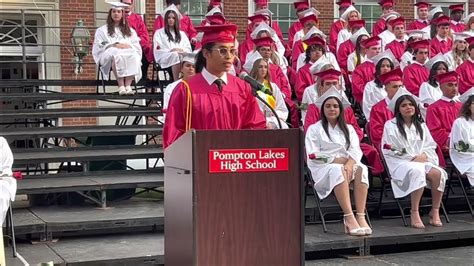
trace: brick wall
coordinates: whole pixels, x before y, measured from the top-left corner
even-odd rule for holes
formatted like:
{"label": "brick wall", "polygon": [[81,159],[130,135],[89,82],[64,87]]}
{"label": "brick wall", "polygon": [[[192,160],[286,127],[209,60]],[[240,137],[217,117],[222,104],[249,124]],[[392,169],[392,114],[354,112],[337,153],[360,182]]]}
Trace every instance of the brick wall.
{"label": "brick wall", "polygon": [[249,6],[247,1],[224,1],[224,13],[226,17],[230,22],[235,23],[238,27],[238,39],[241,40],[244,38],[248,23],[247,16],[248,18],[248,10]]}
{"label": "brick wall", "polygon": [[469,9],[468,11],[469,13],[474,12],[474,2],[473,0],[469,0],[469,4],[468,9]]}
{"label": "brick wall", "polygon": [[[94,27],[94,4],[94,0],[61,0],[59,8],[61,9],[60,14],[60,23],[62,27],[68,27],[66,28],[61,28],[60,33],[61,40],[65,44],[71,44],[70,38],[71,32],[76,23],[79,19],[83,19],[85,27]],[[96,78],[96,68],[95,64],[85,64],[83,67],[83,73],[76,76],[74,73],[74,64],[62,64],[61,69],[61,73],[62,79],[79,79],[92,80]],[[92,125],[96,124],[96,118],[63,118],[63,125]],[[63,108],[96,107],[97,105],[96,101],[74,101],[72,102],[63,103]],[[62,91],[66,93],[80,93],[95,92],[95,87],[66,87],[62,86]],[[73,58],[72,51],[72,47],[65,48],[61,48],[61,62],[72,62]],[[94,63],[91,53],[83,59],[85,63]],[[95,30],[90,29],[91,39],[93,38]]]}

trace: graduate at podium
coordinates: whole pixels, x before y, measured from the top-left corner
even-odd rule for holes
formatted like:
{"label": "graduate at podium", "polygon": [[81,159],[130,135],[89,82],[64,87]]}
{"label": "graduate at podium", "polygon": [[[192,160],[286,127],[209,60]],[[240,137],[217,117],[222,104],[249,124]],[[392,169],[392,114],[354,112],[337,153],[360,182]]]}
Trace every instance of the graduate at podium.
{"label": "graduate at podium", "polygon": [[235,46],[236,26],[232,24],[214,25],[197,28],[203,32],[202,49],[198,54],[196,60],[196,68],[197,74],[189,80],[178,85],[171,96],[167,112],[163,133],[163,144],[165,148],[171,144],[187,131],[192,128],[197,129],[253,129],[266,128],[266,120],[256,100],[252,94],[251,88],[241,80],[227,73],[232,67],[237,50]]}

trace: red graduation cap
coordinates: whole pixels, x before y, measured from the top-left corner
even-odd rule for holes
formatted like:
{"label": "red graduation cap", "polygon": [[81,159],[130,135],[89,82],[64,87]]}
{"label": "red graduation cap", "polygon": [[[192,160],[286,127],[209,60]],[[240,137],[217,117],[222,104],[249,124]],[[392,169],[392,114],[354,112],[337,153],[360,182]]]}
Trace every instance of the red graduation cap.
{"label": "red graduation cap", "polygon": [[210,25],[221,25],[225,24],[225,18],[221,13],[217,13],[210,16],[206,16],[206,19],[209,21]]}
{"label": "red graduation cap", "polygon": [[430,47],[430,41],[428,40],[419,40],[421,41],[416,41],[411,43],[411,47],[415,50],[420,49],[425,49],[423,48],[429,49]]}
{"label": "red graduation cap", "polygon": [[316,45],[318,44],[324,46],[326,44],[325,40],[320,37],[316,35],[317,36],[314,36],[304,41],[305,44],[309,46]]}
{"label": "red graduation cap", "polygon": [[270,37],[264,37],[262,38],[254,39],[252,40],[256,47],[273,47],[274,43],[275,43],[273,39]]}
{"label": "red graduation cap", "polygon": [[381,45],[381,41],[380,37],[376,36],[372,36],[374,37],[371,37],[361,41],[361,46],[366,49],[367,49],[373,46]]}
{"label": "red graduation cap", "polygon": [[379,3],[379,5],[385,8],[392,7],[394,6],[394,0],[380,0]]}
{"label": "red graduation cap", "polygon": [[339,5],[339,7],[348,7],[354,3],[352,0],[340,0],[337,2],[335,3]]}
{"label": "red graduation cap", "polygon": [[435,78],[440,84],[444,84],[450,82],[457,82],[458,80],[459,74],[455,71],[451,71],[449,72],[448,72],[436,75]]}
{"label": "red graduation cap", "polygon": [[295,8],[298,12],[308,9],[310,7],[308,1],[306,0],[304,1],[297,1],[293,3]]}
{"label": "red graduation cap", "polygon": [[361,19],[362,20],[356,20],[350,21],[348,22],[350,30],[351,29],[356,28],[360,28],[365,27],[366,23],[365,24],[365,20]]}
{"label": "red graduation cap", "polygon": [[268,6],[268,0],[255,0],[256,5],[261,8],[264,8]]}
{"label": "red graduation cap", "polygon": [[312,14],[305,16],[304,17],[299,19],[300,23],[303,25],[305,25],[307,22],[312,21],[316,23],[318,22],[318,19],[316,15],[312,13]]}
{"label": "red graduation cap", "polygon": [[451,22],[450,17],[449,17],[445,15],[441,15],[441,16],[437,18],[435,22],[437,26],[444,25],[450,25]]}
{"label": "red graduation cap", "polygon": [[399,16],[401,17],[398,17],[394,19],[393,19],[388,22],[392,28],[393,28],[398,25],[405,25],[405,21],[403,17]]}
{"label": "red graduation cap", "polygon": [[394,69],[390,71],[379,76],[379,80],[385,85],[389,83],[389,82],[398,81],[402,81],[403,79],[403,73],[401,69],[397,67],[397,68]]}
{"label": "red graduation cap", "polygon": [[414,6],[417,6],[419,8],[428,8],[432,5],[429,3],[424,1],[420,1],[420,2],[414,4]]}
{"label": "red graduation cap", "polygon": [[209,5],[214,6],[212,7],[220,6],[222,2],[221,0],[210,0]]}
{"label": "red graduation cap", "polygon": [[218,43],[216,42],[225,43],[235,43],[235,38],[237,31],[237,26],[233,24],[226,24],[222,25],[212,25],[195,27],[198,32],[203,32],[203,37],[201,43],[203,46],[209,43]]}
{"label": "red graduation cap", "polygon": [[256,23],[266,21],[268,20],[268,17],[262,14],[255,14],[257,15],[249,16],[248,18],[252,23]]}
{"label": "red graduation cap", "polygon": [[464,40],[468,43],[469,46],[474,46],[474,35],[473,37],[469,37]]}
{"label": "red graduation cap", "polygon": [[329,69],[325,70],[315,74],[317,76],[323,81],[328,80],[339,80],[341,73],[340,71],[333,69]]}
{"label": "red graduation cap", "polygon": [[451,12],[458,11],[464,11],[464,4],[453,4],[455,5],[450,5],[449,8],[451,11]]}

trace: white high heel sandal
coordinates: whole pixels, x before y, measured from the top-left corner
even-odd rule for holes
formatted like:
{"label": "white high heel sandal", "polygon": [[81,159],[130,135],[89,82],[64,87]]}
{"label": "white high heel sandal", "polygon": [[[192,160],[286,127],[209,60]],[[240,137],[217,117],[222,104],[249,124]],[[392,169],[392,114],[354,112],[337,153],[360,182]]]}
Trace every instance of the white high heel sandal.
{"label": "white high heel sandal", "polygon": [[364,230],[360,227],[355,228],[353,229],[349,229],[347,224],[346,223],[346,217],[354,216],[354,214],[352,213],[348,214],[345,214],[343,215],[344,219],[344,225],[345,233],[354,236],[365,236],[365,230]]}
{"label": "white high heel sandal", "polygon": [[[371,235],[372,233],[372,229],[368,226],[366,227],[361,227],[361,229],[363,229],[366,235]],[[357,213],[356,215],[359,217],[365,217],[365,213]]]}

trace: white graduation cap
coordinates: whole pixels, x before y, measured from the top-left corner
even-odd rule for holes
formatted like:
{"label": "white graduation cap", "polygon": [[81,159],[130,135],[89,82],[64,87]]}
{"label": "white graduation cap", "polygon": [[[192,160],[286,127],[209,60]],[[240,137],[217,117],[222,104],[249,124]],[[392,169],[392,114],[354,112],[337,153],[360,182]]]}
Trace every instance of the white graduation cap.
{"label": "white graduation cap", "polygon": [[384,15],[383,16],[384,20],[387,21],[397,18],[401,16],[401,14],[395,11],[392,11]]}
{"label": "white graduation cap", "polygon": [[163,19],[165,17],[166,13],[170,11],[174,11],[175,12],[177,16],[177,20],[180,20],[182,17],[181,13],[178,9],[174,4],[172,4],[169,6],[164,10],[163,9],[162,15]]}
{"label": "white graduation cap", "polygon": [[469,21],[473,16],[474,18],[474,12],[471,12],[471,13],[467,15],[464,19],[464,23],[467,27],[469,25],[467,25]]}
{"label": "white graduation cap", "polygon": [[347,17],[350,16],[348,15],[354,11],[358,11],[357,12],[359,11],[352,5],[351,5],[341,14],[340,18],[346,21],[348,21]]}
{"label": "white graduation cap", "polygon": [[425,39],[429,39],[429,34],[427,34],[427,32],[423,30],[408,30],[406,31],[408,38],[416,38]]}
{"label": "white graduation cap", "polygon": [[415,96],[411,93],[403,86],[398,89],[398,90],[390,101],[388,105],[388,107],[391,111],[393,114],[395,111],[395,105],[397,101],[401,96],[408,95],[412,96],[415,100],[415,101],[420,107],[420,102],[421,102],[419,98]]}
{"label": "white graduation cap", "polygon": [[250,34],[251,39],[257,39],[257,35],[262,31],[267,31],[270,35],[272,37],[276,35],[276,34],[275,30],[268,25],[269,24],[262,22],[264,23],[259,23],[259,25],[252,31],[251,36]]}
{"label": "white graduation cap", "polygon": [[433,19],[434,15],[441,12],[442,14],[443,12],[443,11],[441,7],[442,6],[435,6],[434,8],[429,11],[428,15],[428,19],[431,21]]}
{"label": "white graduation cap", "polygon": [[399,64],[398,60],[395,57],[393,53],[390,49],[386,49],[385,51],[371,58],[370,60],[376,65],[383,59],[389,59],[394,64],[394,68],[396,68]]}
{"label": "white graduation cap", "polygon": [[464,103],[468,100],[470,96],[474,95],[474,87],[471,88],[463,94],[460,96],[459,100],[463,103]]}
{"label": "white graduation cap", "polygon": [[438,54],[427,61],[424,65],[428,70],[431,70],[435,63],[442,61],[447,63],[447,58],[442,53],[438,53]]}
{"label": "white graduation cap", "polygon": [[260,9],[254,12],[254,16],[255,15],[261,14],[266,16],[270,18],[275,14],[270,10],[267,8],[263,8],[265,9]]}
{"label": "white graduation cap", "polygon": [[329,65],[331,65],[331,62],[326,59],[325,57],[321,57],[315,62],[311,65],[310,69],[310,73],[314,75],[315,74],[321,72],[321,70],[324,66]]}
{"label": "white graduation cap", "polygon": [[218,6],[214,7],[205,15],[206,17],[211,16],[218,13],[222,14],[222,10],[218,7],[216,7]]}
{"label": "white graduation cap", "polygon": [[357,40],[360,36],[365,35],[369,37],[370,37],[370,35],[367,30],[363,27],[362,27],[350,36],[350,40],[355,46],[357,41]]}
{"label": "white graduation cap", "polygon": [[431,34],[430,36],[431,30],[431,26],[429,25],[425,27],[420,30],[423,31],[425,33],[425,37],[424,39],[430,40],[431,38]]}
{"label": "white graduation cap", "polygon": [[[342,104],[344,109],[350,106],[351,105],[349,101],[343,96],[342,91],[337,90],[335,86],[332,86],[322,95],[316,100],[315,105],[321,110],[322,110],[322,106],[323,104],[326,100],[327,99],[331,97],[335,97],[341,100]],[[342,115],[344,114],[339,114]]]}
{"label": "white graduation cap", "polygon": [[323,39],[327,40],[327,36],[320,30],[314,26],[300,39],[303,41],[307,40],[312,37],[312,35],[316,34]]}
{"label": "white graduation cap", "polygon": [[196,58],[195,60],[197,53],[197,51],[192,52],[194,53],[186,53],[182,54],[181,58],[181,62],[188,62],[194,64],[195,64]]}
{"label": "white graduation cap", "polygon": [[243,67],[246,72],[249,73],[250,73],[252,69],[255,62],[256,61],[259,59],[263,58],[259,52],[257,51],[253,51],[255,52],[251,53],[249,57],[247,57],[247,59]]}
{"label": "white graduation cap", "polygon": [[111,5],[111,9],[114,9],[123,10],[124,7],[128,7],[131,5],[128,5],[128,4],[117,1],[104,1],[108,4]]}
{"label": "white graduation cap", "polygon": [[304,17],[308,15],[315,14],[317,18],[318,17],[320,16],[320,12],[314,8],[312,7],[303,11],[302,12],[302,16]]}
{"label": "white graduation cap", "polygon": [[466,32],[456,32],[454,33],[453,34],[453,38],[454,36],[453,40],[456,41],[465,41],[465,39],[470,37],[471,35]]}

